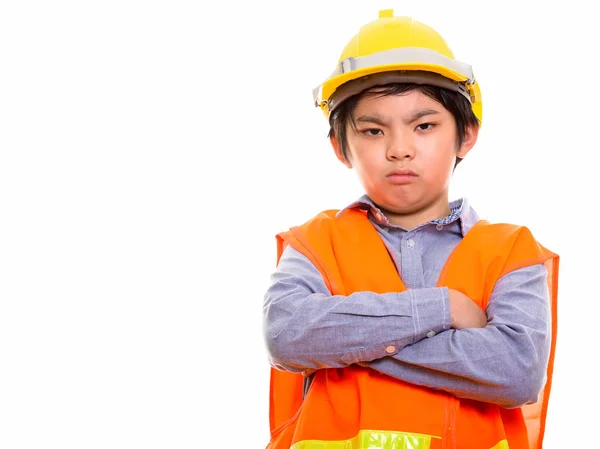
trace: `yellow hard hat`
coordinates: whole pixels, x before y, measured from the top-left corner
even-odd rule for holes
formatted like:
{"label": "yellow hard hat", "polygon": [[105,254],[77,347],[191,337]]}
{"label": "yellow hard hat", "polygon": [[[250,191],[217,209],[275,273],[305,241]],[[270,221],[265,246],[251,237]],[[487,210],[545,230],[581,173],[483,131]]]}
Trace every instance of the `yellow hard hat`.
{"label": "yellow hard hat", "polygon": [[315,105],[321,108],[327,118],[333,110],[346,99],[371,87],[392,83],[412,83],[434,85],[461,93],[470,101],[474,113],[481,123],[482,117],[482,106],[480,90],[470,65],[457,61],[444,40],[434,29],[409,17],[394,17],[392,9],[379,11],[379,18],[361,27],[358,33],[348,42],[338,61],[336,70],[320,85],[313,90]]}

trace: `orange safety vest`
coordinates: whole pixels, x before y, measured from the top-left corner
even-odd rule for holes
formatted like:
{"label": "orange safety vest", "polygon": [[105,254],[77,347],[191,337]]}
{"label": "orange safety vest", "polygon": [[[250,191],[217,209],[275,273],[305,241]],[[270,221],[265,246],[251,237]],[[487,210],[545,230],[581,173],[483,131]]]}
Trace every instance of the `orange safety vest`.
{"label": "orange safety vest", "polygon": [[[535,264],[544,263],[548,271],[548,283],[551,301],[552,333],[546,384],[536,403],[519,408],[507,409],[494,404],[457,398],[445,392],[408,383],[359,365],[351,365],[342,369],[323,369],[316,371],[308,393],[303,399],[303,375],[271,369],[270,390],[270,422],[271,438],[267,449],[359,449],[366,448],[405,449],[449,448],[488,449],[541,449],[552,377],[557,325],[557,289],[559,257],[539,244],[527,228],[508,224],[492,224],[481,219],[464,237],[450,255],[440,275],[437,286],[459,290],[485,309],[496,281],[511,271]],[[321,274],[332,295],[348,295],[362,290],[379,293],[400,292],[406,289],[382,240],[362,210],[350,209],[336,217],[336,210],[325,211],[303,225],[277,235],[279,259],[285,246],[289,245],[309,258]]]}

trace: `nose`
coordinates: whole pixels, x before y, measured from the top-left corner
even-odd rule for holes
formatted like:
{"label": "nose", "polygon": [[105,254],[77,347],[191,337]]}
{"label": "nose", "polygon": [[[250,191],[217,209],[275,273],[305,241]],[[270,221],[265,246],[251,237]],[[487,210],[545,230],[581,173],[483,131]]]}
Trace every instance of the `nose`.
{"label": "nose", "polygon": [[389,141],[389,145],[386,152],[386,156],[388,160],[397,160],[410,159],[414,158],[415,152],[413,144],[409,139],[398,136]]}

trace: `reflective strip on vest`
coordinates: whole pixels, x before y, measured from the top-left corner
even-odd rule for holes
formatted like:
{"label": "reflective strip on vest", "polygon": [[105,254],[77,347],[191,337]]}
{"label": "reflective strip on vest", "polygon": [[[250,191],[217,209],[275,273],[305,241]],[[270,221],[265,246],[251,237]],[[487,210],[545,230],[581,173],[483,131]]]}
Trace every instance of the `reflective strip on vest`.
{"label": "reflective strip on vest", "polygon": [[[356,437],[347,440],[329,441],[310,440],[300,441],[294,444],[290,449],[381,449],[430,449],[431,438],[440,439],[442,437],[411,433],[387,431],[361,430]],[[499,445],[497,449],[503,449]]]}
{"label": "reflective strip on vest", "polygon": [[[356,437],[347,440],[329,441],[308,440],[296,442],[290,449],[430,449],[431,439],[441,439],[441,437],[402,432],[383,431],[361,430]],[[510,449],[507,440],[502,440],[489,449]]]}

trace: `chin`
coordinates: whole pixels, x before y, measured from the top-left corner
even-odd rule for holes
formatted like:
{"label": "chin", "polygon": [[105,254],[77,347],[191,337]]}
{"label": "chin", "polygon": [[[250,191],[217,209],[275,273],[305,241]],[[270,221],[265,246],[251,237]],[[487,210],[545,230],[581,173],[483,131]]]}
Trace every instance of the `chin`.
{"label": "chin", "polygon": [[417,205],[399,205],[395,204],[388,207],[385,207],[386,210],[395,214],[402,215],[407,215],[412,214],[419,211],[422,208]]}
{"label": "chin", "polygon": [[378,201],[374,199],[372,200],[381,208],[393,213],[398,214],[409,214],[417,211],[423,207],[418,200],[412,201],[404,199],[396,200],[387,200]]}

